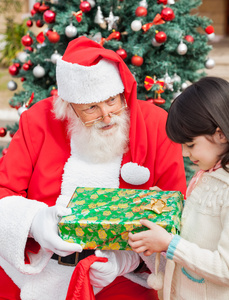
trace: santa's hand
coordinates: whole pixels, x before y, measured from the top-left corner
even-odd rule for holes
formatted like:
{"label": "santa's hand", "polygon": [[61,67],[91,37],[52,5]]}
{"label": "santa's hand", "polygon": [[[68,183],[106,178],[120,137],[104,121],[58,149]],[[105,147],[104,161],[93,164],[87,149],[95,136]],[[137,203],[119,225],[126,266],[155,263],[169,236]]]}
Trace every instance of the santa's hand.
{"label": "santa's hand", "polygon": [[137,254],[132,251],[104,251],[96,250],[94,254],[98,257],[104,257],[108,258],[108,262],[94,262],[91,266],[89,271],[90,281],[93,286],[98,288],[102,288],[108,285],[115,280],[116,276],[121,276],[134,270],[137,268],[140,262],[140,258],[138,254]]}
{"label": "santa's hand", "polygon": [[30,230],[30,236],[34,238],[40,245],[43,249],[49,252],[53,252],[61,256],[66,256],[75,252],[81,252],[82,248],[79,244],[66,242],[59,237],[57,224],[62,216],[69,215],[71,214],[71,209],[60,206],[55,206],[51,207],[46,207],[39,210],[33,219],[32,224]]}

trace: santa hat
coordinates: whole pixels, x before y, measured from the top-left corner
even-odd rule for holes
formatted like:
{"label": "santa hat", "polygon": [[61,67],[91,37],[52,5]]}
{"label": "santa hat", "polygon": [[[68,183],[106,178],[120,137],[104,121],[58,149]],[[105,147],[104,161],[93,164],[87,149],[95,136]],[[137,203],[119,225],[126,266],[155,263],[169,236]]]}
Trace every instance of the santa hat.
{"label": "santa hat", "polygon": [[118,94],[124,92],[126,101],[130,111],[130,156],[127,161],[132,161],[122,166],[121,176],[124,181],[133,185],[141,185],[145,183],[149,180],[150,174],[149,169],[144,167],[144,163],[146,158],[148,146],[146,126],[144,118],[137,99],[137,84],[133,76],[121,57],[114,51],[106,49],[96,42],[89,39],[83,36],[71,41],[68,45],[63,57],[57,61],[57,67],[56,72],[57,76],[58,94],[65,101],[77,103],[88,103],[104,101],[110,97]]}

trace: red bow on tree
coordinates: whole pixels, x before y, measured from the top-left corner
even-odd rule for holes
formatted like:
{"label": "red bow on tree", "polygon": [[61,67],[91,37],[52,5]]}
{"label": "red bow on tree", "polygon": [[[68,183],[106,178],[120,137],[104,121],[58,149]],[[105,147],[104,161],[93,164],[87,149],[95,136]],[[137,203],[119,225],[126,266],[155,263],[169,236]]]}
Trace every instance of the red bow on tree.
{"label": "red bow on tree", "polygon": [[157,25],[165,23],[166,22],[162,19],[160,14],[157,14],[152,22],[146,24],[142,26],[142,30],[145,32],[149,30],[153,25]]}

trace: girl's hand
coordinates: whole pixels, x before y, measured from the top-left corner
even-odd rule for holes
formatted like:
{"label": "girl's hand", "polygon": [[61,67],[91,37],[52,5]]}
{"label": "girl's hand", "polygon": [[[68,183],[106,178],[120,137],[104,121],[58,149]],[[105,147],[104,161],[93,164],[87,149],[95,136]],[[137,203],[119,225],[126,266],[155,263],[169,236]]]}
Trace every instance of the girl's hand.
{"label": "girl's hand", "polygon": [[129,238],[128,242],[129,244],[136,253],[144,253],[144,255],[148,256],[155,252],[160,252],[167,251],[169,245],[172,239],[172,237],[165,229],[149,220],[143,219],[139,221],[143,225],[149,228],[149,230],[140,232],[135,234],[129,233]]}
{"label": "girl's hand", "polygon": [[150,187],[149,190],[154,190],[160,192],[158,191],[163,191],[157,186],[152,186],[154,187]]}

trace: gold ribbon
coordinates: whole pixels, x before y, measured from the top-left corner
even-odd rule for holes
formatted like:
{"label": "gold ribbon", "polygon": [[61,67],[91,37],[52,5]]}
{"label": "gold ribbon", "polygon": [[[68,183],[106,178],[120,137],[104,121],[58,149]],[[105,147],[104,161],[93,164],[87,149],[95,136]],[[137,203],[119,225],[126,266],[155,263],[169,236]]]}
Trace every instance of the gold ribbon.
{"label": "gold ribbon", "polygon": [[152,199],[150,203],[147,205],[143,207],[146,210],[151,210],[158,214],[161,214],[163,212],[168,212],[172,210],[172,208],[167,206],[167,205],[166,201],[165,201],[161,199]]}

